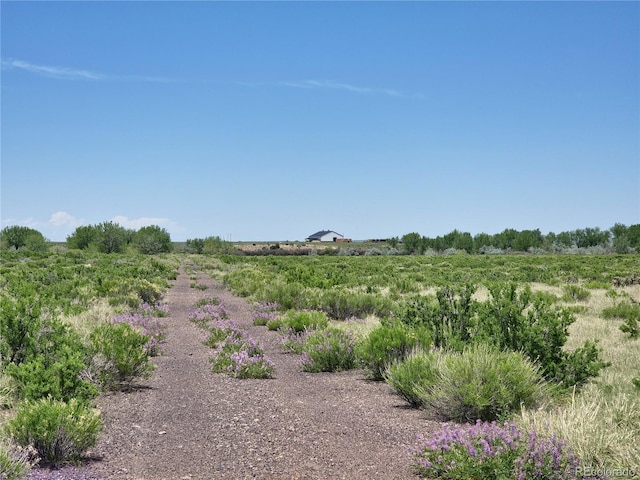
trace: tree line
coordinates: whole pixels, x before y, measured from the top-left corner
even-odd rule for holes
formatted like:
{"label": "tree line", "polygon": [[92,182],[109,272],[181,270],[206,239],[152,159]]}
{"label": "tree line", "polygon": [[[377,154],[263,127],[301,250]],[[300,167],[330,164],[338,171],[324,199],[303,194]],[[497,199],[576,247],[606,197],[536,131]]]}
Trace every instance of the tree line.
{"label": "tree line", "polygon": [[597,227],[564,231],[557,234],[552,232],[543,235],[539,229],[518,231],[514,229],[508,229],[496,234],[479,233],[473,236],[468,232],[462,232],[456,229],[445,235],[432,238],[423,236],[416,232],[408,233],[399,238],[391,239],[392,246],[397,246],[401,243],[403,252],[410,254],[423,254],[428,251],[443,252],[450,250],[462,250],[468,253],[476,253],[483,254],[517,252],[541,253],[545,252],[556,253],[568,252],[582,249],[605,253],[611,252],[620,254],[640,252],[640,223],[629,226],[618,223],[608,230],[602,230]]}
{"label": "tree line", "polygon": [[[479,233],[473,236],[468,232],[463,232],[456,229],[445,235],[432,238],[414,232],[388,239],[387,244],[405,254],[423,254],[429,252],[443,253],[451,251],[464,251],[468,253],[489,254],[516,252],[543,253],[568,253],[588,250],[593,253],[640,253],[640,223],[628,226],[617,223],[607,231],[594,227],[543,235],[539,229],[518,231],[514,229],[508,229],[496,234]],[[112,221],[98,224],[77,227],[65,240],[68,248],[98,251],[102,253],[121,253],[131,248],[143,254],[165,253],[172,251],[173,245],[170,235],[165,229],[156,225],[146,226],[137,230],[127,229]],[[37,230],[24,226],[8,226],[0,231],[0,250],[14,250],[47,251],[50,242]],[[234,253],[235,249],[232,244],[216,236],[190,239],[186,242],[187,251],[195,253]]]}
{"label": "tree line", "polygon": [[[156,225],[142,227],[137,230],[128,229],[113,222],[105,222],[98,224],[77,227],[73,233],[66,238],[67,248],[86,250],[93,250],[103,253],[122,253],[131,248],[143,254],[155,254],[169,252],[174,248],[170,235],[166,230]],[[3,229],[0,233],[0,250],[17,250],[46,251],[49,243],[39,231],[25,226],[10,226]]]}

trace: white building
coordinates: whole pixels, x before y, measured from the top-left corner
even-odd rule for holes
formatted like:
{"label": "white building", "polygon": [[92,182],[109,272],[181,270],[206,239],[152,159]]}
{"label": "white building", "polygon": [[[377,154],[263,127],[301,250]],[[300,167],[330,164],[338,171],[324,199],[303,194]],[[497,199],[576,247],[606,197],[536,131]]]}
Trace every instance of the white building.
{"label": "white building", "polygon": [[343,235],[333,231],[325,230],[317,232],[310,236],[306,238],[306,241],[313,242],[313,241],[328,242],[336,242],[344,239]]}

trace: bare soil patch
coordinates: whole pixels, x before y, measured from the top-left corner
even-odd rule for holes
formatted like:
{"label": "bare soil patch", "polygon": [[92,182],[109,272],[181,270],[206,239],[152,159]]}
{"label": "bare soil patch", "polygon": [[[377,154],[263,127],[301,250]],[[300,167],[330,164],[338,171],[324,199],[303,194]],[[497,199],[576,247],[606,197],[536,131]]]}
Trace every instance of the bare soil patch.
{"label": "bare soil patch", "polygon": [[[31,479],[118,480],[309,479],[415,479],[407,446],[413,443],[418,433],[426,433],[438,426],[417,410],[409,409],[384,383],[367,381],[363,371],[320,374],[305,373],[300,370],[298,357],[281,351],[279,333],[251,325],[250,306],[245,299],[235,297],[209,277],[201,275],[196,282],[209,287],[203,291],[191,288],[188,276],[182,272],[164,299],[169,304],[170,316],[164,320],[167,325],[167,340],[161,356],[154,358],[158,369],[134,392],[104,395],[98,401],[105,423],[105,430],[91,456],[94,460],[79,468],[67,468],[51,472],[36,469],[31,475]],[[206,334],[188,320],[188,312],[199,299],[212,296],[218,297],[230,312],[230,317],[240,321],[265,348],[266,353],[276,364],[276,378],[267,380],[241,380],[210,372],[210,349],[202,344]]]}

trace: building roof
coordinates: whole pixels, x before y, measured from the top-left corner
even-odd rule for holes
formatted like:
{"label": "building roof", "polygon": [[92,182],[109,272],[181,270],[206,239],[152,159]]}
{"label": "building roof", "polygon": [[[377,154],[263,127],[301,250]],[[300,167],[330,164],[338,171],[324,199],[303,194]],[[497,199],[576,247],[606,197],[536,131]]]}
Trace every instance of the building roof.
{"label": "building roof", "polygon": [[342,235],[334,231],[327,230],[323,230],[318,232],[317,232],[307,237],[307,240],[316,240],[321,238],[327,234],[330,233],[334,233],[342,237]]}

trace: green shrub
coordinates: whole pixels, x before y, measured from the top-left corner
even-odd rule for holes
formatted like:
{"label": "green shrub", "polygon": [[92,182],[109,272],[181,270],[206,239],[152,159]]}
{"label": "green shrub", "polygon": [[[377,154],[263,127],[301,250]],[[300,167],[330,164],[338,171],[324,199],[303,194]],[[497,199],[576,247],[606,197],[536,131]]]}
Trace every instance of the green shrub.
{"label": "green shrub", "polygon": [[563,287],[563,293],[564,291],[563,299],[567,301],[584,301],[588,300],[591,295],[591,292],[585,288],[578,285],[572,284],[568,284]]}
{"label": "green shrub", "polygon": [[381,317],[386,317],[391,313],[392,309],[391,301],[387,298],[381,295],[347,291],[335,289],[320,290],[315,296],[307,296],[306,303],[307,307],[323,311],[331,318],[338,320],[343,320],[354,317],[363,318],[369,315],[375,315]]}
{"label": "green shrub", "polygon": [[87,400],[97,395],[98,391],[89,381],[81,378],[87,366],[85,348],[78,334],[67,324],[58,320],[51,320],[36,322],[40,330],[31,333],[36,341],[29,348],[23,349],[24,355],[17,356],[22,360],[18,362],[9,363],[6,368],[6,373],[14,378],[18,393],[23,398],[33,400],[48,396],[58,400],[68,400],[75,397]]}
{"label": "green shrub", "polygon": [[268,320],[266,323],[267,329],[270,331],[275,331],[279,330],[283,327],[285,323],[283,319],[281,318],[276,318],[274,319]]}
{"label": "green shrub", "polygon": [[309,334],[304,343],[302,354],[303,358],[302,362],[303,370],[309,372],[331,372],[347,370],[354,368],[356,364],[355,348],[355,342],[352,336],[341,330],[332,328],[322,330]]}
{"label": "green shrub", "polygon": [[56,465],[80,460],[85,451],[95,444],[103,425],[99,414],[84,403],[74,399],[64,402],[48,398],[35,401],[27,401],[20,405],[15,418],[9,421],[7,428],[7,432],[18,445],[25,447],[31,445],[37,452],[42,463],[49,465]]}
{"label": "green shrub", "polygon": [[417,389],[433,386],[437,380],[438,370],[435,366],[435,362],[434,355],[420,348],[413,350],[404,360],[394,362],[388,366],[384,374],[384,379],[393,389],[396,393],[414,407],[418,407],[422,405],[422,401]]}
{"label": "green shrub", "polygon": [[406,303],[399,314],[400,320],[409,325],[426,327],[431,333],[433,343],[435,347],[447,348],[457,350],[462,350],[476,332],[476,312],[479,304],[471,298],[477,288],[473,285],[466,284],[456,287],[447,286],[437,290],[435,303],[430,297],[419,296]]}
{"label": "green shrub", "polygon": [[9,439],[4,439],[0,441],[0,478],[4,480],[17,480],[23,478],[28,474],[36,459],[34,459],[35,453],[28,447],[21,447],[16,445]]}
{"label": "green shrub", "polygon": [[413,407],[422,407],[421,391],[428,387],[430,388],[436,383],[439,371],[436,365],[436,358],[433,353],[421,348],[416,348],[404,359],[389,364],[384,374],[384,380],[393,388],[394,392],[408,402]]}
{"label": "green shrub", "polygon": [[583,346],[570,353],[563,348],[568,338],[568,327],[576,320],[569,310],[554,307],[543,297],[533,295],[529,286],[519,290],[517,285],[500,283],[489,287],[491,298],[480,306],[477,337],[493,343],[500,349],[521,352],[540,365],[543,376],[548,380],[562,385],[566,387],[581,386],[590,378],[598,375],[601,369],[609,365],[601,359],[601,349],[597,344],[597,340],[584,342]]}
{"label": "green shrub", "polygon": [[614,306],[603,309],[602,314],[604,318],[618,318],[623,320],[623,322],[620,326],[620,330],[628,334],[630,339],[635,339],[640,337],[640,304],[623,301],[616,303]]}
{"label": "green shrub", "polygon": [[18,393],[23,398],[29,400],[35,400],[46,397],[50,397],[56,400],[68,401],[73,398],[88,400],[96,396],[99,392],[93,384],[81,377],[87,366],[82,352],[76,351],[67,346],[53,356],[38,355],[18,365],[12,364],[7,366],[6,372],[15,379]]}
{"label": "green shrub", "polygon": [[36,296],[32,286],[22,288],[18,299],[11,299],[4,296],[0,296],[0,360],[4,364],[12,363],[19,364],[35,353],[38,348],[38,339],[42,324],[41,315],[41,300]]}
{"label": "green shrub", "polygon": [[[325,328],[328,326],[328,320],[326,315],[324,312],[314,311],[298,311],[288,310],[282,320],[281,328],[282,327],[286,329],[291,329],[295,332],[301,332],[307,330],[317,330]],[[266,325],[270,325],[268,321]]]}
{"label": "green shrub", "polygon": [[429,333],[426,329],[418,327],[411,327],[401,322],[393,322],[391,323],[384,323],[379,327],[373,330],[366,338],[359,342],[356,348],[357,356],[364,367],[369,370],[370,377],[375,380],[383,380],[385,370],[390,363],[403,359],[418,345],[426,349],[431,346],[431,338]]}
{"label": "green shrub", "polygon": [[491,346],[483,344],[469,346],[461,353],[441,351],[434,352],[433,360],[436,373],[427,377],[427,385],[415,387],[422,404],[432,410],[435,415],[443,419],[467,422],[477,420],[490,421],[503,418],[523,407],[531,407],[546,399],[550,391],[544,382],[537,367],[522,354],[515,352],[502,352]]}
{"label": "green shrub", "polygon": [[149,359],[149,353],[146,346],[150,337],[141,333],[126,323],[113,324],[109,323],[103,323],[90,334],[90,344],[93,355],[91,368],[96,380],[106,390],[115,390],[123,388],[130,388],[132,381],[137,378],[147,378],[154,368]]}

